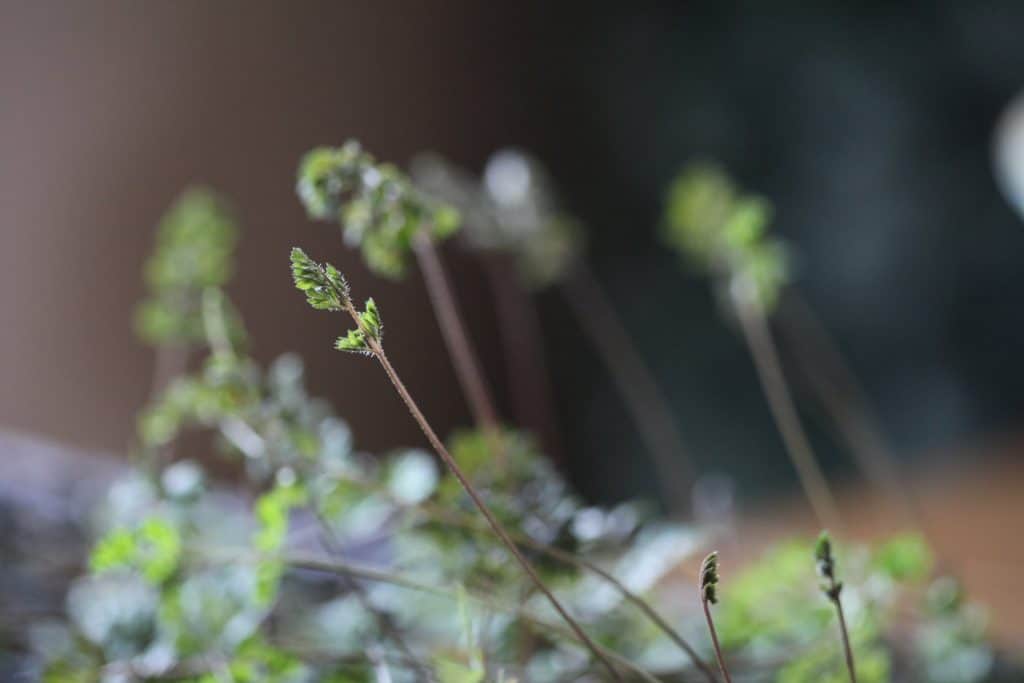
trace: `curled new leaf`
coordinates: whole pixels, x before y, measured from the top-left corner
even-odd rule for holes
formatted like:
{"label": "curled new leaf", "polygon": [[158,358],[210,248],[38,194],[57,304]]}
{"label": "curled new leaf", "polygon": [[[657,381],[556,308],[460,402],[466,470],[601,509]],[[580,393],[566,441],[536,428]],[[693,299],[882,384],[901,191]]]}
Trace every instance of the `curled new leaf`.
{"label": "curled new leaf", "polygon": [[700,570],[700,589],[701,599],[705,602],[713,604],[717,604],[717,585],[719,580],[718,569],[718,553],[716,551],[711,553],[703,560]]}
{"label": "curled new leaf", "polygon": [[835,580],[835,560],[833,556],[831,539],[827,531],[822,531],[815,545],[815,557],[817,565],[817,571],[822,580],[822,590],[832,601],[837,600],[842,588],[842,583]]}

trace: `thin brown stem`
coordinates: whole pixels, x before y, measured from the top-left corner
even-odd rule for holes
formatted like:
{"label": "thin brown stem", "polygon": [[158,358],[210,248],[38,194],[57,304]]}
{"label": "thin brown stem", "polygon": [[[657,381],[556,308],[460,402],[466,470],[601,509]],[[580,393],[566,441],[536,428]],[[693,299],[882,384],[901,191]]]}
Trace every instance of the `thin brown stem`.
{"label": "thin brown stem", "polygon": [[[671,640],[680,648],[705,675],[711,683],[715,683],[716,679],[710,666],[697,654],[695,650],[648,602],[625,586],[618,578],[594,563],[558,548],[546,545],[521,534],[510,533],[516,542],[565,564],[581,570],[589,571],[602,579],[615,589],[624,599],[638,608]],[[480,527],[458,513],[453,514],[436,506],[422,504],[423,509],[440,521],[474,531],[481,531]]]}
{"label": "thin brown stem", "polygon": [[781,300],[777,318],[784,339],[796,350],[794,357],[801,368],[810,390],[829,415],[850,447],[855,461],[865,477],[886,495],[895,509],[899,509],[914,527],[923,528],[923,516],[912,488],[904,477],[897,461],[877,425],[877,420],[869,407],[870,401],[829,334],[805,301],[794,291],[788,291]]}
{"label": "thin brown stem", "polygon": [[843,644],[847,669],[849,674],[851,683],[857,683],[853,654],[843,609],[840,598],[838,596],[833,600],[837,611],[841,637]]}
{"label": "thin brown stem", "polygon": [[765,397],[805,494],[822,526],[838,530],[842,528],[840,515],[834,498],[804,430],[782,370],[777,350],[765,317],[759,309],[738,297],[734,297],[735,309]]}
{"label": "thin brown stem", "polygon": [[473,346],[468,335],[447,275],[433,241],[426,230],[419,230],[413,240],[413,247],[422,272],[427,291],[458,380],[477,424],[490,433],[498,433],[499,421],[492,397]]}
{"label": "thin brown stem", "polygon": [[[492,512],[434,431],[391,364],[379,342],[371,334],[366,334],[367,344],[414,419],[435,451],[459,482],[495,533],[521,566],[524,571],[582,642],[607,669],[613,680],[622,681],[618,671],[605,654],[587,634],[550,590]],[[365,332],[360,316],[349,300],[345,300],[346,310],[358,326]]]}
{"label": "thin brown stem", "polygon": [[710,612],[710,608],[708,600],[702,598],[701,602],[712,641],[719,667],[723,677],[727,683],[732,683],[731,678],[723,657],[713,619]]}
{"label": "thin brown stem", "polygon": [[669,404],[652,373],[597,279],[584,262],[580,261],[569,275],[560,281],[560,289],[574,316],[600,357],[623,400],[655,465],[659,485],[666,503],[673,512],[678,512],[688,498],[693,481],[692,465]]}
{"label": "thin brown stem", "polygon": [[[330,561],[310,556],[294,554],[284,557],[285,562],[291,567],[336,574],[341,573],[366,580],[386,583],[408,589],[457,600],[461,595],[487,608],[515,614],[530,624],[576,641],[591,651],[599,653],[599,660],[606,664],[612,660],[624,669],[633,673],[641,679],[653,683],[658,683],[658,679],[647,671],[616,652],[594,643],[589,643],[575,629],[567,630],[542,620],[533,615],[522,605],[509,605],[495,600],[491,597],[468,591],[433,585],[405,576],[387,571],[344,562]],[[617,671],[614,675],[614,680],[621,681]]]}

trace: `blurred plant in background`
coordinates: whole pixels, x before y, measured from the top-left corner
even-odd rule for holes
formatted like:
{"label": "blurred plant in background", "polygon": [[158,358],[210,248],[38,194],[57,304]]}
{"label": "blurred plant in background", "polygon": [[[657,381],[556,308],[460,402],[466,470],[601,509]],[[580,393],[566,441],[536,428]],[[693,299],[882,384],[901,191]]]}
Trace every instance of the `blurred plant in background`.
{"label": "blurred plant in background", "polygon": [[[159,345],[188,343],[203,355],[200,366],[167,382],[139,415],[138,443],[142,458],[115,483],[88,523],[94,543],[86,571],[67,591],[67,618],[39,619],[0,641],[32,650],[36,677],[50,682],[171,680],[217,683],[225,681],[438,681],[442,683],[597,680],[718,681],[694,590],[679,600],[672,571],[708,547],[712,531],[659,519],[644,503],[626,503],[609,509],[586,506],[526,433],[485,420],[432,446],[466,478],[464,485],[439,468],[433,454],[414,448],[374,457],[359,450],[345,421],[305,390],[302,360],[288,353],[264,368],[245,353],[244,328],[224,291],[235,241],[233,222],[213,194],[191,192],[162,221],[149,277],[154,293],[140,315],[145,338]],[[516,250],[530,282],[553,281],[582,253],[572,220],[555,220],[546,195],[525,188],[512,209],[467,181],[440,196],[416,187],[394,168],[378,165],[351,142],[338,150],[317,149],[303,161],[298,190],[312,216],[338,222],[374,268],[390,276],[401,273],[410,250],[429,268],[437,264],[417,240],[449,237],[461,216],[480,245]],[[925,681],[966,683],[987,680],[995,659],[984,638],[984,620],[949,577],[934,578],[930,553],[919,536],[902,536],[873,549],[842,542],[833,550],[843,569],[843,603],[860,681]],[[736,679],[796,683],[846,680],[832,605],[819,593],[812,542],[783,543],[737,576],[716,576],[716,620],[722,648]],[[703,179],[696,195],[675,191],[670,214],[702,228],[679,234],[679,245],[718,264],[710,245],[728,213],[729,268],[756,283],[752,300],[764,311],[777,300],[783,272],[777,244],[762,242],[764,205],[743,199],[736,215]],[[381,313],[372,301],[356,312],[342,274],[299,253],[292,256],[296,282],[316,308],[348,311],[356,326],[338,345],[383,359]],[[211,434],[217,459],[168,455],[168,446],[196,431]],[[534,581],[510,560],[499,526],[538,575]],[[208,472],[226,468],[243,476],[243,491],[218,484]],[[564,623],[542,591],[549,588],[573,618]],[[506,168],[505,188],[511,198],[516,174]],[[463,192],[456,208],[448,206],[454,192]],[[486,506],[495,521],[476,515]]]}

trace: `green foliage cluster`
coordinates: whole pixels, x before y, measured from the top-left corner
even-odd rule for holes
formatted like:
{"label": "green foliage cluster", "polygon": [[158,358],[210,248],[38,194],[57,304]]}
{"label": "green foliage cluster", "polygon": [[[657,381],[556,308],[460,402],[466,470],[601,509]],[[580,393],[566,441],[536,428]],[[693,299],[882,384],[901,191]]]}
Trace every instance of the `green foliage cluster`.
{"label": "green foliage cluster", "polygon": [[233,274],[233,256],[238,236],[234,215],[223,200],[210,190],[203,188],[194,188],[186,191],[161,220],[158,227],[156,247],[145,265],[144,274],[149,296],[137,306],[135,322],[137,331],[141,338],[154,345],[168,344],[187,345],[200,341],[204,337],[200,308],[201,292],[208,287],[222,287]]}
{"label": "green foliage cluster", "polygon": [[744,305],[753,305],[765,312],[771,312],[788,277],[788,266],[785,247],[781,240],[768,234],[767,230],[771,217],[771,209],[766,199],[741,193],[727,175],[719,167],[709,164],[695,164],[685,168],[673,181],[668,189],[663,227],[664,242],[695,266],[724,279],[734,297],[738,297]]}
{"label": "green foliage cluster", "polygon": [[340,147],[318,147],[305,155],[298,171],[297,192],[311,218],[341,224],[346,243],[359,246],[369,267],[378,274],[390,277],[399,277],[404,273],[414,237],[422,231],[436,239],[446,239],[459,228],[460,218],[458,210],[419,191],[394,165],[379,163],[355,141],[349,141]]}
{"label": "green foliage cluster", "polygon": [[[291,254],[293,280],[297,288],[305,293],[309,304],[315,309],[338,311],[350,305],[348,284],[334,266],[328,263],[320,264],[312,260],[300,248],[293,248]],[[383,323],[377,306],[372,298],[366,301],[363,311],[358,314],[358,325],[336,340],[335,349],[367,355],[371,354],[370,339],[380,344],[383,334]]]}

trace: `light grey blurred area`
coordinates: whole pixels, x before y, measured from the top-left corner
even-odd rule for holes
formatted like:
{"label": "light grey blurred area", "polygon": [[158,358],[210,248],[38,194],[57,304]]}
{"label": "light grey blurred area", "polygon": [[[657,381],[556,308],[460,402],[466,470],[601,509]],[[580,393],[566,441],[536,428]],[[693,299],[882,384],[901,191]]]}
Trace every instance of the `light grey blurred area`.
{"label": "light grey blurred area", "polygon": [[[287,273],[287,249],[296,244],[347,269],[359,295],[375,295],[387,312],[394,357],[414,392],[431,388],[431,416],[444,426],[467,423],[422,289],[414,276],[406,285],[386,283],[370,276],[329,226],[309,224],[293,193],[294,173],[303,151],[356,136],[383,158],[403,163],[417,151],[430,147],[470,164],[518,133],[513,66],[486,57],[500,53],[493,41],[513,41],[519,16],[474,3],[90,2],[0,0],[0,425],[93,448],[123,451],[132,443],[134,413],[147,398],[154,356],[132,337],[132,308],[141,297],[141,268],[160,215],[186,185],[203,182],[224,193],[236,206],[243,225],[239,272],[231,290],[246,319],[261,361],[287,350],[299,350],[309,362],[313,393],[329,395],[371,449],[416,442],[419,434],[374,366],[330,352],[340,322],[311,312],[294,294]],[[475,308],[471,287],[466,308]]]}

